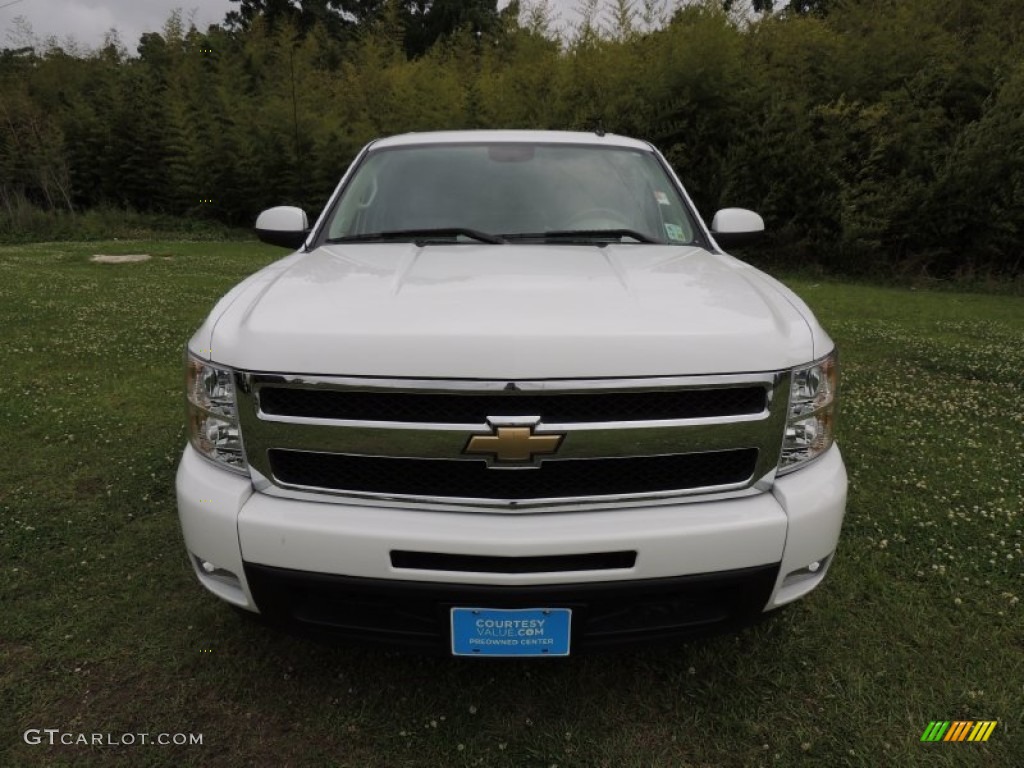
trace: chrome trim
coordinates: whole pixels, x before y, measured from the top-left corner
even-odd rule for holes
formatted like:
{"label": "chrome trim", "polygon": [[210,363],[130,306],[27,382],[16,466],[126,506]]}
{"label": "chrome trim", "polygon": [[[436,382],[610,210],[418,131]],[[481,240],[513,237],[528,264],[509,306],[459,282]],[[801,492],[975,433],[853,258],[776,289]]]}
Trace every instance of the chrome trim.
{"label": "chrome trim", "polygon": [[[564,459],[635,457],[711,451],[738,448],[762,447],[765,424],[771,415],[763,412],[750,421],[716,423],[703,419],[692,423],[685,420],[648,422],[538,424],[536,435],[564,434],[565,438],[555,455],[539,457],[540,461]],[[299,422],[267,421],[260,425],[257,449],[272,448],[383,457],[447,459],[453,461],[482,461],[482,456],[466,455],[463,451],[469,437],[490,432],[488,424],[447,425],[369,422],[340,421],[328,424]]]}
{"label": "chrome trim", "polygon": [[435,499],[397,495],[384,495],[305,488],[301,486],[278,486],[254,470],[259,479],[254,481],[254,490],[276,498],[323,503],[327,499],[357,501],[361,506],[427,510],[452,512],[453,508],[480,513],[520,514],[545,512],[594,511],[632,507],[656,506],[671,501],[682,503],[726,500],[757,495],[768,489],[756,483],[747,487],[719,486],[712,489],[694,489],[687,491],[669,491],[629,496],[596,496],[572,498],[513,500],[476,499],[465,497],[447,497]]}
{"label": "chrome trim", "polygon": [[[636,504],[660,503],[669,498],[703,499],[755,494],[770,488],[776,473],[788,411],[790,371],[710,376],[619,379],[494,381],[297,376],[269,373],[235,372],[239,419],[251,475],[256,490],[275,496],[323,501],[325,497],[357,499],[361,502],[424,508],[472,507],[484,511],[512,511],[579,508],[591,509]],[[746,482],[721,486],[625,495],[521,500],[481,499],[458,497],[429,498],[394,494],[378,494],[286,485],[273,478],[266,452],[272,448],[368,456],[480,461],[462,453],[471,435],[491,430],[487,423],[463,424],[342,420],[266,415],[259,408],[259,390],[265,385],[315,389],[345,389],[376,392],[420,392],[491,393],[498,402],[502,392],[537,393],[638,392],[664,390],[763,386],[766,391],[766,408],[759,413],[736,416],[667,420],[536,424],[536,434],[556,432],[565,435],[557,454],[539,460],[636,457],[750,448],[758,448],[758,460],[753,475]],[[499,411],[491,421],[502,419]]]}

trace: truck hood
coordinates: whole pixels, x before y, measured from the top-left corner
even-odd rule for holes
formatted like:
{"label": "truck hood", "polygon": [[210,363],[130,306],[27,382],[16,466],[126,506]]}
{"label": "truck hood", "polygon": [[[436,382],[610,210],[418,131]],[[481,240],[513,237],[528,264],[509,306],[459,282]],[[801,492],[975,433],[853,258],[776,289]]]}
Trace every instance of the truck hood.
{"label": "truck hood", "polygon": [[193,351],[207,350],[205,357],[243,370],[353,376],[510,379],[662,376],[778,370],[810,361],[828,340],[802,302],[780,284],[735,258],[694,247],[643,245],[418,245],[404,243],[327,246],[286,258],[249,277],[222,300],[192,342]]}

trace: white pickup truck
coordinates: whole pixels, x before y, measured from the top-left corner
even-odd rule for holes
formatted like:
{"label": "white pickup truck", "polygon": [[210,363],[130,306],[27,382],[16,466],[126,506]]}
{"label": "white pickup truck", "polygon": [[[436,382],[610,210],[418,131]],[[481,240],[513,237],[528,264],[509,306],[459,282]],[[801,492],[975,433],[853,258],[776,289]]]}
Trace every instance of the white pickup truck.
{"label": "white pickup truck", "polygon": [[187,552],[200,583],[224,601],[274,620],[332,630],[339,636],[468,656],[557,656],[610,646],[737,627],[810,592],[824,579],[835,552],[845,509],[847,477],[834,437],[838,371],[835,346],[804,303],[781,283],[722,251],[764,229],[759,215],[739,208],[719,211],[708,229],[664,158],[646,142],[611,135],[529,131],[416,133],[375,141],[359,153],[313,227],[297,207],[270,208],[256,222],[260,238],[296,251],[238,284],[217,305],[186,347],[188,442],[177,475],[177,502]]}

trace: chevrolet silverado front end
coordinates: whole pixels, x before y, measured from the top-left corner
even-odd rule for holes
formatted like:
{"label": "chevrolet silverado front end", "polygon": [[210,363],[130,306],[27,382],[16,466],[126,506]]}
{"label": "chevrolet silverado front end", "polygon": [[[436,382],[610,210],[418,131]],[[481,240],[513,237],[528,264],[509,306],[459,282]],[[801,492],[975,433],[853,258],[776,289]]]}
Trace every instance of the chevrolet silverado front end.
{"label": "chevrolet silverado front end", "polygon": [[296,209],[271,209],[257,223],[265,239],[300,249],[244,281],[223,298],[187,346],[186,382],[190,439],[178,472],[178,505],[186,547],[200,583],[227,602],[271,618],[329,629],[340,635],[475,656],[559,656],[595,648],[737,626],[810,592],[822,581],[834,556],[845,507],[847,478],[834,436],[839,371],[834,345],[803,302],[780,283],[722,251],[719,241],[736,240],[760,226],[755,213],[728,208],[707,229],[669,166],[649,144],[621,137],[549,132],[455,132],[407,135],[373,143],[357,158],[313,228]]}

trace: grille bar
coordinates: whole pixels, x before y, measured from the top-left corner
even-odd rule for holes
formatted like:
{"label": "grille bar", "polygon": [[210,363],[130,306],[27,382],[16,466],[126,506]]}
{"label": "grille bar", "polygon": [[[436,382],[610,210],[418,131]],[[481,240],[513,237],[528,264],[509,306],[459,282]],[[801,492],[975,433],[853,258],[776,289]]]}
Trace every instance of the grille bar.
{"label": "grille bar", "polygon": [[473,498],[493,500],[550,499],[673,491],[738,484],[749,481],[757,464],[758,449],[743,449],[678,455],[578,460],[544,460],[537,469],[489,469],[483,461],[391,458],[272,449],[268,452],[271,469],[278,482],[291,486],[373,494],[443,498]]}
{"label": "grille bar", "polygon": [[498,392],[492,394],[393,392],[346,390],[323,390],[287,387],[263,386],[258,394],[261,413],[276,416],[345,420],[421,423],[483,424],[489,416],[540,416],[543,422],[551,424],[671,420],[748,415],[760,413],[766,409],[767,391],[764,386],[754,386],[621,392],[536,394],[532,393]]}

